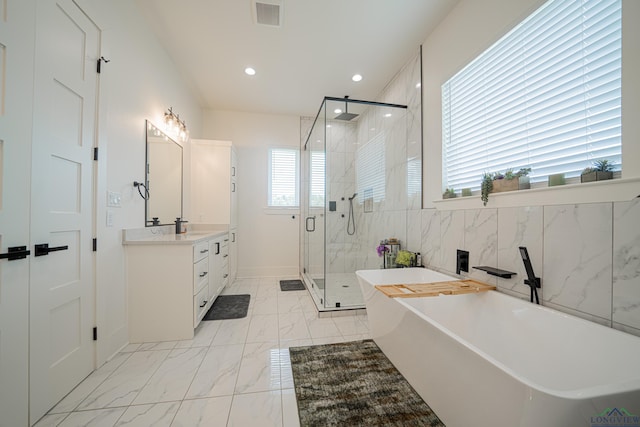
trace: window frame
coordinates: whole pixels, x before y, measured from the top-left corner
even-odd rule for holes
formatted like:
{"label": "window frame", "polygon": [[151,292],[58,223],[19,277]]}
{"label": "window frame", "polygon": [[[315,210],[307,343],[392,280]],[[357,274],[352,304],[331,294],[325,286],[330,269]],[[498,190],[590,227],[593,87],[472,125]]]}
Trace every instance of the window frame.
{"label": "window frame", "polygon": [[[268,209],[276,210],[281,209],[300,209],[300,151],[298,148],[283,146],[273,146],[268,148],[267,153],[267,196],[266,205]],[[291,152],[295,153],[294,170],[294,195],[295,199],[294,204],[273,204],[273,155],[274,151]]]}
{"label": "window frame", "polygon": [[[450,129],[446,127],[447,114],[445,110],[445,100],[446,94],[445,86],[475,63],[481,62],[478,60],[494,49],[501,43],[509,43],[513,41],[508,38],[529,22],[532,18],[549,5],[554,5],[552,0],[544,4],[518,24],[511,30],[477,56],[441,86],[442,134],[441,142],[442,144],[442,189],[454,186],[458,190],[463,187],[467,187],[471,180],[475,180],[472,189],[478,189],[481,179],[481,172],[475,179],[475,171],[478,167],[462,170],[468,170],[467,174],[473,174],[474,178],[467,177],[467,182],[452,185],[448,175],[451,169],[447,170],[447,140],[451,139],[449,133]],[[580,166],[580,170],[584,167],[589,166],[591,161],[609,156],[614,157],[618,172],[613,176],[617,177],[621,175],[619,171],[621,169],[623,160],[622,145],[622,133],[621,124],[623,112],[622,112],[621,102],[618,108],[617,120],[620,122],[617,149],[618,150],[614,155],[594,156],[586,155]],[[491,173],[500,172],[504,173],[505,169],[499,169],[498,162],[495,162],[490,158],[498,155],[499,151],[492,154],[486,154],[485,172]],[[537,182],[536,186],[545,186],[548,175],[542,174],[538,174],[538,176],[533,175],[532,182]],[[622,64],[622,60],[619,58],[619,76],[620,86],[618,90],[618,99],[621,100],[622,96],[622,86],[621,82]],[[483,141],[481,149],[475,149],[479,152],[483,152],[491,148],[489,141]],[[567,167],[565,173],[569,173],[568,177],[573,177],[576,173],[576,168],[570,169]],[[564,166],[570,165],[572,160],[576,165],[575,158],[571,157],[566,159],[562,164]],[[514,172],[521,167],[529,167],[529,164],[516,164],[513,160]],[[617,41],[620,45],[622,42],[622,35],[620,31]],[[530,151],[529,145],[536,147],[529,142],[524,145]],[[582,144],[587,147],[590,143],[586,141]],[[619,52],[620,58],[622,54],[622,49],[620,46]],[[578,177],[571,180],[579,180],[579,171]],[[545,169],[548,166],[538,166]],[[621,17],[619,23],[621,27]],[[511,160],[506,162],[510,164]],[[535,174],[535,165],[533,173]],[[505,163],[504,159],[501,163]]]}

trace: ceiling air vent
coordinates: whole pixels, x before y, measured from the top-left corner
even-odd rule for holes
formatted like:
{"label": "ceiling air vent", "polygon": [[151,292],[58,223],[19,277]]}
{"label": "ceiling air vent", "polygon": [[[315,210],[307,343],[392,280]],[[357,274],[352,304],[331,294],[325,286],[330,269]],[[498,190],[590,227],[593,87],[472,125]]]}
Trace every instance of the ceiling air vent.
{"label": "ceiling air vent", "polygon": [[282,3],[277,1],[272,1],[266,2],[253,0],[254,8],[254,19],[257,24],[280,27],[282,23]]}

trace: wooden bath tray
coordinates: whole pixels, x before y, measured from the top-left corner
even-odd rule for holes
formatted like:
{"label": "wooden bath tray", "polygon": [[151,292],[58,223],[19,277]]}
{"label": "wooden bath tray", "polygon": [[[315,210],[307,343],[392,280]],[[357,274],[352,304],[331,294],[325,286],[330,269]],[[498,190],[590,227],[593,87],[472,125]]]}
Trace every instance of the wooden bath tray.
{"label": "wooden bath tray", "polygon": [[413,284],[377,285],[375,287],[387,296],[393,298],[397,297],[406,298],[437,296],[441,294],[448,295],[453,295],[482,292],[496,289],[496,286],[492,285],[472,279],[459,280],[438,282],[429,283]]}

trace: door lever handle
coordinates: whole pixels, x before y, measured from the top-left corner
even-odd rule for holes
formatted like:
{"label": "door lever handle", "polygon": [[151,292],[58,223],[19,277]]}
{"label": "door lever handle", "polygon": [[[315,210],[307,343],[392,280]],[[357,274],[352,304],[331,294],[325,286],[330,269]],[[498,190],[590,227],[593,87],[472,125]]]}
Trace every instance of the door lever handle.
{"label": "door lever handle", "polygon": [[68,246],[66,244],[65,246],[51,247],[50,248],[48,244],[36,244],[35,247],[35,251],[34,255],[35,257],[48,255],[50,251],[51,252],[57,251],[68,250]]}
{"label": "door lever handle", "polygon": [[24,259],[31,253],[30,250],[27,250],[26,246],[18,246],[14,247],[9,247],[7,253],[0,254],[0,259],[6,259],[9,261]]}

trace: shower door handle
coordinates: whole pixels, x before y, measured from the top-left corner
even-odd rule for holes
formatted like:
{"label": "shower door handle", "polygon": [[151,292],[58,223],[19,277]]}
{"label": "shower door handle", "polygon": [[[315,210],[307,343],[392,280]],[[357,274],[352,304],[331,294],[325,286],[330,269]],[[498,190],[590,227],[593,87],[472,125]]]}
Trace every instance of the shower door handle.
{"label": "shower door handle", "polygon": [[[315,230],[315,216],[311,217],[307,217],[305,221],[305,227],[307,232],[314,232]],[[310,219],[312,222],[312,229],[310,226]]]}

